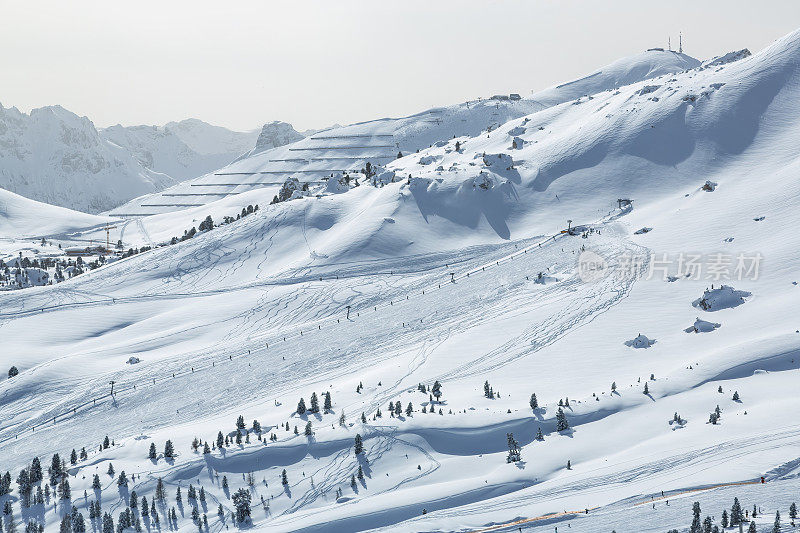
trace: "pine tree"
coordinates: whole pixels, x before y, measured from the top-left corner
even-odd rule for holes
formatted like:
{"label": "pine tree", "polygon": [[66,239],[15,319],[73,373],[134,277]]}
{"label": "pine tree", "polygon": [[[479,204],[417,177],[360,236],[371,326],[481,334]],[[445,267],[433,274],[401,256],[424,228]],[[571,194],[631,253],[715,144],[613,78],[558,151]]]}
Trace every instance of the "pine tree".
{"label": "pine tree", "polygon": [[[43,480],[43,474],[41,465],[40,461],[38,457],[34,457],[32,461],[31,466],[29,470],[29,479],[31,483],[36,483]],[[0,490],[0,495],[4,494]]]}
{"label": "pine tree", "polygon": [[774,533],[780,533],[781,527],[781,523],[780,512],[776,510],[776,514],[774,523],[772,531]]}
{"label": "pine tree", "polygon": [[367,420],[366,416],[364,412],[362,412],[361,417],[361,422],[366,424]]}
{"label": "pine tree", "polygon": [[281,476],[281,481],[284,486],[288,486],[289,483],[286,469],[283,469]]}
{"label": "pine tree", "polygon": [[141,514],[144,516],[149,516],[149,511],[148,502],[145,496],[142,496],[141,501]]}
{"label": "pine tree", "polygon": [[237,428],[235,441],[237,445],[243,444],[242,443],[242,435],[241,430]]}
{"label": "pine tree", "polygon": [[312,392],[311,398],[310,401],[310,407],[309,411],[312,413],[318,413],[319,411],[318,398],[316,392]]}
{"label": "pine tree", "polygon": [[222,485],[223,491],[226,491],[226,493],[229,489],[228,481],[226,476],[223,476]]}
{"label": "pine tree", "polygon": [[182,498],[180,486],[178,486],[176,490],[176,503],[180,504],[181,502],[182,504]]}
{"label": "pine tree", "polygon": [[242,430],[244,430],[246,427],[244,419],[242,415],[239,415],[236,422],[236,428]]}
{"label": "pine tree", "polygon": [[538,441],[544,441],[544,437],[541,430],[541,427],[539,427],[537,432],[536,439]]}
{"label": "pine tree", "polygon": [[789,509],[789,516],[791,520],[795,520],[798,516],[796,503],[793,502],[790,506]]}
{"label": "pine tree", "polygon": [[155,498],[158,500],[163,502],[166,498],[166,493],[162,478],[158,477],[155,493]]}
{"label": "pine tree", "polygon": [[756,525],[754,521],[751,521],[748,529],[748,533],[757,533]]}
{"label": "pine tree", "polygon": [[298,403],[297,410],[297,414],[300,415],[304,414],[306,412],[306,408],[305,403],[303,398],[302,397]]}
{"label": "pine tree", "polygon": [[253,426],[252,427],[253,431],[260,434],[262,432],[262,428],[260,423],[258,420],[254,420],[253,422]]}
{"label": "pine tree", "polygon": [[406,415],[407,416],[411,416],[413,412],[413,406],[411,402],[410,401],[405,411]]}
{"label": "pine tree", "polygon": [[646,381],[644,386],[643,393],[643,394],[648,395],[649,393],[648,383]]}
{"label": "pine tree", "polygon": [[440,398],[442,395],[441,386],[442,388],[441,383],[437,380],[436,380],[433,385],[431,389],[431,394],[435,397],[437,402],[439,402]]}
{"label": "pine tree", "polygon": [[611,389],[612,393],[616,391],[617,390],[617,386],[615,382],[612,382],[611,387]]}
{"label": "pine tree", "polygon": [[329,391],[326,391],[324,398],[324,402],[323,407],[325,412],[328,412],[332,410],[332,403],[331,396]]}
{"label": "pine tree", "polygon": [[516,462],[521,461],[521,452],[518,443],[514,438],[512,433],[507,433],[507,442],[508,448],[507,463]]}
{"label": "pine tree", "polygon": [[106,435],[103,441],[102,447],[104,448],[102,449],[106,449],[109,447],[110,443],[109,437]]}
{"label": "pine tree", "polygon": [[556,425],[557,431],[563,431],[569,429],[569,424],[566,416],[562,408],[559,408],[556,414],[557,427]]}
{"label": "pine tree", "polygon": [[529,403],[530,406],[532,410],[534,410],[538,409],[538,401],[535,393],[533,393],[530,398]]}
{"label": "pine tree", "polygon": [[309,437],[313,435],[312,426],[312,425],[311,421],[308,421],[305,427],[304,434],[304,435]]}
{"label": "pine tree", "polygon": [[732,398],[735,401],[740,401],[740,397],[738,391],[735,391]]}
{"label": "pine tree", "polygon": [[363,452],[363,440],[361,435],[360,434],[356,434],[354,441],[354,453],[357,457],[358,456]]}
{"label": "pine tree", "polygon": [[120,473],[117,480],[117,485],[120,486],[127,486],[128,484],[128,480],[124,470],[120,472]]}
{"label": "pine tree", "polygon": [[738,525],[743,519],[743,514],[741,506],[738,497],[734,497],[734,502],[731,509],[730,518],[730,525],[733,526]]}
{"label": "pine tree", "polygon": [[206,502],[206,498],[204,489],[201,485],[199,492],[199,496],[198,498],[200,502],[204,503]]}
{"label": "pine tree", "polygon": [[98,474],[94,474],[93,478],[92,487],[93,489],[97,490],[101,490],[102,488],[99,476]]}
{"label": "pine tree", "polygon": [[59,483],[58,488],[58,493],[59,497],[63,500],[71,500],[71,490],[70,486],[69,481],[65,476]]}
{"label": "pine tree", "polygon": [[203,454],[210,454],[211,452],[211,450],[209,446],[207,440],[204,444]]}
{"label": "pine tree", "polygon": [[85,447],[82,447],[80,454],[80,459],[82,460],[86,460],[88,457]]}
{"label": "pine tree", "polygon": [[151,442],[149,449],[148,456],[149,459],[156,459],[157,457],[157,452],[156,447],[154,442]]}
{"label": "pine tree", "polygon": [[196,491],[192,484],[190,484],[187,493],[187,499],[196,499]]}
{"label": "pine tree", "polygon": [[112,516],[106,512],[103,516],[102,523],[102,533],[114,533],[114,524]]}
{"label": "pine tree", "polygon": [[165,444],[164,455],[165,458],[173,458],[174,456],[174,448],[172,443],[171,440],[167,440]]}
{"label": "pine tree", "polygon": [[721,524],[723,528],[727,528],[729,524],[727,510],[723,510],[721,520]]}
{"label": "pine tree", "polygon": [[250,502],[251,504],[251,497],[250,492],[242,488],[240,488],[233,496],[233,501],[236,512],[236,521],[241,523],[251,516]]}
{"label": "pine tree", "polygon": [[220,449],[222,448],[224,443],[224,439],[223,435],[221,431],[219,431],[218,434],[216,441],[216,446],[219,450]]}
{"label": "pine tree", "polygon": [[70,456],[70,462],[73,466],[74,465],[77,463],[78,459],[77,451],[74,449],[72,449]]}

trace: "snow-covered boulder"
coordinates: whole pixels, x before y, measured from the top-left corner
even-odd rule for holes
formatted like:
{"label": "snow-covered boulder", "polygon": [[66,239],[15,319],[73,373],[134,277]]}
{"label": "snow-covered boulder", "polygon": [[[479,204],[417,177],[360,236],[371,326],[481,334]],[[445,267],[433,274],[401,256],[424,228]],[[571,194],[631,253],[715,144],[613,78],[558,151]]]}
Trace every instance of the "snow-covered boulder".
{"label": "snow-covered boulder", "polygon": [[134,356],[131,356],[126,362],[126,363],[131,365],[136,364],[140,362],[140,359]]}
{"label": "snow-covered boulder", "polygon": [[735,307],[745,303],[745,299],[753,294],[747,291],[737,290],[730,286],[722,285],[721,287],[704,291],[703,296],[693,301],[692,305],[697,308],[707,311],[717,311],[723,309]]}
{"label": "snow-covered boulder", "polygon": [[302,188],[298,178],[292,176],[286,179],[278,193],[274,198],[272,202],[273,204],[296,198],[294,195],[295,192],[301,190]]}
{"label": "snow-covered boulder", "polygon": [[344,193],[350,190],[349,182],[349,178],[345,178],[342,174],[328,179],[326,184],[325,191],[326,192],[334,194]]}
{"label": "snow-covered boulder", "polygon": [[697,318],[696,319],[695,323],[691,326],[683,330],[688,333],[702,333],[709,332],[713,331],[721,326],[721,324],[707,321]]}
{"label": "snow-covered boulder", "polygon": [[495,185],[495,180],[489,175],[487,173],[481,172],[478,176],[472,179],[472,187],[481,190],[488,190],[492,189]]}
{"label": "snow-covered boulder", "polygon": [[493,167],[493,170],[510,170],[513,165],[513,158],[508,154],[501,153],[497,154],[483,154],[483,163],[488,167]]}
{"label": "snow-covered boulder", "polygon": [[433,163],[441,159],[441,156],[433,155],[429,155],[425,156],[422,156],[419,160],[419,164],[422,165],[428,165]]}
{"label": "snow-covered boulder", "polygon": [[374,166],[375,173],[371,179],[373,186],[378,186],[387,184],[392,183],[396,181],[396,172],[393,170],[389,170],[379,166]]}
{"label": "snow-covered boulder", "polygon": [[702,67],[706,68],[710,67],[723,65],[743,59],[752,55],[750,51],[746,48],[744,49],[730,52],[723,55],[715,57],[703,63]]}
{"label": "snow-covered boulder", "polygon": [[513,138],[511,148],[514,149],[522,149],[525,143],[524,139],[523,139],[519,137],[515,137]]}
{"label": "snow-covered boulder", "polygon": [[638,349],[646,349],[650,347],[657,342],[655,341],[657,340],[648,338],[646,335],[640,334],[633,339],[624,342],[626,346]]}

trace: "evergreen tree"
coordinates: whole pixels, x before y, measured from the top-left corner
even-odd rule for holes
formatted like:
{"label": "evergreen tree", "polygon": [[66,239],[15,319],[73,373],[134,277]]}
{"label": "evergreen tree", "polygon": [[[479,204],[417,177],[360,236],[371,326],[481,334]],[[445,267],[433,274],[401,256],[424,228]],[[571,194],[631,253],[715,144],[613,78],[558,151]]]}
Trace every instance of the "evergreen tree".
{"label": "evergreen tree", "polygon": [[721,520],[721,524],[723,528],[727,528],[729,524],[729,522],[727,510],[723,510]]}
{"label": "evergreen tree", "polygon": [[312,426],[311,421],[308,421],[305,427],[305,428],[304,432],[305,436],[309,437],[313,435]]}
{"label": "evergreen tree", "polygon": [[[40,461],[38,457],[34,457],[32,461],[31,466],[29,470],[29,479],[31,483],[37,483],[43,480],[43,474],[41,465]],[[0,496],[4,493],[0,492]]]}
{"label": "evergreen tree", "polygon": [[398,416],[402,415],[402,407],[400,402],[399,400],[395,402],[395,415]]}
{"label": "evergreen tree", "polygon": [[330,392],[326,392],[325,394],[323,407],[326,413],[332,410],[332,402]]}
{"label": "evergreen tree", "polygon": [[80,459],[82,460],[86,460],[88,457],[85,447],[82,447],[80,454]]}
{"label": "evergreen tree", "polygon": [[103,516],[102,523],[102,533],[114,533],[114,524],[113,519],[110,514],[106,512]]}
{"label": "evergreen tree", "polygon": [[156,459],[157,457],[157,452],[156,447],[154,442],[151,442],[149,449],[148,458],[151,459]]}
{"label": "evergreen tree", "polygon": [[361,417],[361,422],[366,424],[367,420],[366,416],[364,412],[362,412]]}
{"label": "evergreen tree", "polygon": [[514,438],[513,433],[507,433],[507,441],[508,449],[507,462],[517,462],[521,460],[521,451],[518,443]]}
{"label": "evergreen tree", "polygon": [[360,434],[356,434],[354,441],[354,453],[356,456],[360,455],[363,451],[363,440],[361,435]]}
{"label": "evergreen tree", "polygon": [[211,453],[211,449],[209,446],[207,440],[204,444],[203,454],[209,454]]}
{"label": "evergreen tree", "polygon": [[737,525],[742,522],[743,518],[743,514],[741,506],[738,497],[734,497],[734,502],[731,509],[730,518],[730,525],[733,526]]}
{"label": "evergreen tree", "polygon": [[796,503],[793,502],[790,506],[789,509],[789,516],[791,520],[795,520],[798,516]]}
{"label": "evergreen tree", "polygon": [[106,449],[109,447],[110,443],[109,437],[106,435],[103,441],[102,447],[104,448],[102,449]]}
{"label": "evergreen tree", "polygon": [[18,375],[19,371],[16,366],[11,366],[9,370],[8,371],[8,378],[10,379]]}
{"label": "evergreen tree", "polygon": [[539,441],[544,441],[544,437],[541,430],[541,427],[539,427],[537,431],[536,440]]}
{"label": "evergreen tree", "polygon": [[101,490],[102,488],[99,476],[98,474],[94,474],[93,478],[92,487],[93,489],[97,490]]}
{"label": "evergreen tree", "polygon": [[224,439],[223,435],[221,431],[219,431],[218,434],[216,442],[216,447],[220,449],[222,448],[224,443]]}
{"label": "evergreen tree", "polygon": [[732,398],[735,401],[740,401],[740,397],[738,391],[735,391]]}
{"label": "evergreen tree", "polygon": [[118,486],[127,486],[128,484],[128,480],[125,471],[121,471],[118,477],[118,478],[117,482]]}
{"label": "evergreen tree", "polygon": [[196,499],[196,491],[194,487],[190,483],[187,493],[187,499],[197,500]]}
{"label": "evergreen tree", "polygon": [[149,516],[149,511],[148,502],[145,496],[142,496],[141,501],[141,514],[144,516]]}
{"label": "evergreen tree", "polygon": [[287,473],[286,469],[283,469],[281,476],[281,480],[282,484],[286,486],[289,484],[288,480]]}
{"label": "evergreen tree", "polygon": [[346,421],[344,412],[342,410],[339,420],[339,424],[340,426],[344,426],[346,425]]}
{"label": "evergreen tree", "polygon": [[176,490],[176,502],[177,504],[181,504],[182,502],[182,498],[180,486],[178,486]]}
{"label": "evergreen tree", "polygon": [[59,497],[63,500],[71,500],[71,490],[70,486],[69,481],[66,477],[63,477],[59,483],[58,488],[58,493]]}
{"label": "evergreen tree", "polygon": [[316,392],[312,392],[311,398],[310,401],[310,407],[309,411],[312,413],[318,413],[319,411],[318,398]]}
{"label": "evergreen tree", "polygon": [[411,416],[413,412],[413,406],[411,402],[410,401],[405,411],[406,415],[407,416]]}
{"label": "evergreen tree", "polygon": [[569,429],[569,424],[565,414],[562,408],[559,408],[556,414],[557,427],[556,425],[557,431],[563,431]]}
{"label": "evergreen tree", "polygon": [[252,427],[253,431],[260,434],[262,432],[262,428],[260,423],[258,420],[254,420],[253,423]]}
{"label": "evergreen tree", "polygon": [[648,395],[649,393],[648,383],[646,381],[644,386],[643,393],[643,394]]}
{"label": "evergreen tree", "polygon": [[237,428],[235,441],[237,445],[243,444],[242,443],[242,435],[241,430]]}
{"label": "evergreen tree", "polygon": [[781,527],[781,523],[780,512],[776,510],[776,513],[772,531],[774,533],[780,533]]}
{"label": "evergreen tree", "polygon": [[437,403],[442,395],[441,387],[441,383],[437,380],[436,380],[433,385],[431,389],[431,392],[434,397],[435,396]]}
{"label": "evergreen tree", "polygon": [[233,496],[233,503],[236,510],[236,521],[241,523],[251,516],[250,502],[251,504],[251,497],[250,492],[242,488],[240,488]]}
{"label": "evergreen tree", "polygon": [[297,413],[298,415],[302,415],[306,412],[306,408],[305,403],[303,398],[301,398],[298,403],[297,409]]}
{"label": "evergreen tree", "polygon": [[236,428],[240,430],[245,430],[246,426],[244,419],[242,415],[239,415],[236,422]]}
{"label": "evergreen tree", "polygon": [[77,451],[74,449],[72,449],[70,456],[70,462],[73,466],[74,465],[78,462],[78,458]]}
{"label": "evergreen tree", "polygon": [[530,406],[532,410],[534,410],[538,409],[538,401],[535,393],[533,393],[530,398],[529,403]]}
{"label": "evergreen tree", "polygon": [[155,493],[155,498],[158,500],[163,502],[166,498],[166,493],[164,485],[162,478],[158,477]]}
{"label": "evergreen tree", "polygon": [[199,496],[198,498],[200,502],[204,503],[206,502],[206,498],[204,488],[201,486],[199,490]]}
{"label": "evergreen tree", "polygon": [[748,533],[757,533],[756,525],[754,521],[751,521],[748,529]]}
{"label": "evergreen tree", "polygon": [[165,444],[164,453],[164,457],[167,458],[173,458],[175,453],[174,450],[173,444],[172,444],[171,440],[167,440]]}

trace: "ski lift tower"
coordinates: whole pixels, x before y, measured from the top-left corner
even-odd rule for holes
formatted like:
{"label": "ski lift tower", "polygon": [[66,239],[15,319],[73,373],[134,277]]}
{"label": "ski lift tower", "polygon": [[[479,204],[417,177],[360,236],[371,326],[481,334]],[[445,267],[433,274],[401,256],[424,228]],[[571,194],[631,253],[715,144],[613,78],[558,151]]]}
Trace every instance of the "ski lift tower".
{"label": "ski lift tower", "polygon": [[115,226],[111,226],[107,225],[103,228],[106,232],[107,240],[106,253],[110,253],[110,229],[114,229],[118,228]]}

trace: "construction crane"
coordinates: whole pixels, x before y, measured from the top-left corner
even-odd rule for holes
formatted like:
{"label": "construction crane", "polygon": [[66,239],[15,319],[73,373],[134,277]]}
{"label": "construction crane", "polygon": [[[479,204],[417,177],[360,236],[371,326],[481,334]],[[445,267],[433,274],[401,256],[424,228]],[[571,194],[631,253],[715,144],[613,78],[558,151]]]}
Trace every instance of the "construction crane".
{"label": "construction crane", "polygon": [[106,231],[107,241],[106,253],[110,253],[110,231],[111,229],[115,229],[118,227],[114,226],[110,226],[106,225],[103,229]]}

